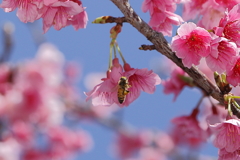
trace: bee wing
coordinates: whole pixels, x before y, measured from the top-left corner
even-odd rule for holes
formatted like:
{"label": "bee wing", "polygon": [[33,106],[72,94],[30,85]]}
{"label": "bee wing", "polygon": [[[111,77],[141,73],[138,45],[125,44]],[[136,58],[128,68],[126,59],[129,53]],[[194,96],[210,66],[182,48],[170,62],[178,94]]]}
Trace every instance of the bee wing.
{"label": "bee wing", "polygon": [[112,92],[118,91],[119,87],[119,85],[116,85],[115,87],[111,89],[111,93]]}

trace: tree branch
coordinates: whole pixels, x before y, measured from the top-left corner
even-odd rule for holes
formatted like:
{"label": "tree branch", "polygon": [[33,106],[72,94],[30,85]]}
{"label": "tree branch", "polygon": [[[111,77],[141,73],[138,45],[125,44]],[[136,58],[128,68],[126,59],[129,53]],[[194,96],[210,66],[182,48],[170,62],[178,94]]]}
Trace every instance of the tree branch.
{"label": "tree branch", "polygon": [[203,91],[217,100],[222,104],[224,104],[223,95],[218,87],[211,82],[204,74],[195,67],[191,67],[190,69],[183,66],[181,59],[179,59],[171,49],[167,41],[161,33],[155,31],[143,20],[138,16],[130,5],[128,1],[129,0],[110,0],[118,7],[125,17],[128,23],[129,23],[148,39],[156,48],[156,50],[170,59],[177,65],[185,71],[190,76],[194,79],[194,81]]}

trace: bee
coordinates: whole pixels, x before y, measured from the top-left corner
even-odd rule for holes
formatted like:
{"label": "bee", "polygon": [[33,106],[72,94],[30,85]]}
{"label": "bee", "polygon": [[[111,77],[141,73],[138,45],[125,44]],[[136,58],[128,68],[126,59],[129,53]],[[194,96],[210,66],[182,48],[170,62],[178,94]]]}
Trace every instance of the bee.
{"label": "bee", "polygon": [[131,87],[128,82],[128,81],[127,77],[122,76],[119,81],[118,84],[118,100],[121,105],[125,100],[126,98],[126,96],[130,91],[127,89]]}

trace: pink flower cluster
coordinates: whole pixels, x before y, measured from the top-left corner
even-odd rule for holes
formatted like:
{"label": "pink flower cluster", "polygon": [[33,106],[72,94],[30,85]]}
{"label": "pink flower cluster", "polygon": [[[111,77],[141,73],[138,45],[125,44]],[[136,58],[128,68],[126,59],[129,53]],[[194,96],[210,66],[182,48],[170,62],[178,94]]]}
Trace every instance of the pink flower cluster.
{"label": "pink flower cluster", "polygon": [[193,65],[199,65],[201,59],[205,58],[207,66],[214,72],[216,71],[219,73],[226,73],[227,77],[227,81],[234,86],[237,86],[240,82],[240,77],[239,64],[240,62],[239,51],[240,41],[239,43],[240,36],[239,31],[240,29],[239,24],[240,8],[240,4],[236,4],[238,5],[233,6],[231,10],[225,12],[225,16],[221,18],[218,26],[213,28],[211,34],[205,29],[198,26],[191,22],[182,24],[177,31],[178,35],[174,36],[172,40],[171,46],[173,50],[179,58],[181,58],[184,65],[189,68]]}
{"label": "pink flower cluster", "polygon": [[4,9],[5,12],[9,12],[13,11],[17,8],[18,8],[17,13],[17,15],[21,21],[25,23],[29,22],[33,22],[38,19],[42,18],[43,20],[43,27],[44,33],[46,33],[52,25],[56,30],[60,30],[60,29],[69,25],[73,25],[76,31],[77,30],[81,28],[85,28],[88,20],[87,14],[84,7],[82,6],[82,2],[79,0],[33,0],[35,1],[29,0],[3,0],[1,4],[0,3],[0,7]]}
{"label": "pink flower cluster", "polygon": [[181,17],[179,15],[175,14],[174,13],[176,9],[176,4],[174,0],[161,0],[163,1],[155,0],[144,0],[143,4],[142,5],[142,10],[143,12],[147,12],[149,9],[151,19],[150,20],[149,25],[155,30],[163,33],[163,35],[171,36],[172,34],[172,25],[180,25],[183,21]]}
{"label": "pink flower cluster", "polygon": [[219,21],[224,15],[224,13],[226,9],[230,10],[236,5],[239,3],[239,0],[195,0],[191,0],[189,1],[183,2],[184,6],[183,13],[183,18],[185,21],[196,18],[198,21],[198,25],[207,29],[211,29],[216,26],[218,25]]}
{"label": "pink flower cluster", "polygon": [[[198,23],[198,26],[191,22],[182,24],[177,31],[177,35],[172,38],[171,47],[178,57],[181,58],[184,65],[189,68],[193,65],[199,65],[201,59],[205,59],[208,66],[213,72],[226,73],[228,82],[234,86],[238,85],[240,81],[239,61],[239,50],[240,42],[239,25],[240,7],[239,0],[233,0],[229,1],[219,0],[211,1],[203,0],[199,1],[195,0],[189,1],[167,1],[145,0],[142,6],[142,10],[145,12],[149,10],[151,18],[149,25],[155,30],[161,32],[165,35],[171,35],[172,27],[171,29],[171,24],[179,25],[183,22],[181,18],[173,13],[176,8],[176,3],[184,3],[184,16],[185,20],[196,18],[197,16],[202,17]],[[207,30],[211,28],[211,33]]]}
{"label": "pink flower cluster", "polygon": [[[147,70],[146,68],[142,69],[137,69],[131,68],[129,64],[124,64],[124,72],[122,66],[119,62],[117,58],[116,58],[114,59],[113,60],[113,65],[110,71],[107,72],[107,77],[102,79],[104,81],[93,88],[95,89],[85,94],[87,95],[87,99],[85,100],[90,100],[88,99],[92,98],[92,104],[95,106],[109,106],[113,104],[116,104],[121,107],[130,105],[130,104],[140,96],[140,92],[143,91],[151,94],[154,93],[156,87],[154,86],[161,83],[161,80],[159,76],[151,71]],[[122,76],[128,77],[127,78],[130,86],[132,86],[127,90],[131,91],[126,95],[125,101],[121,104],[118,99],[118,85],[119,81]]]}

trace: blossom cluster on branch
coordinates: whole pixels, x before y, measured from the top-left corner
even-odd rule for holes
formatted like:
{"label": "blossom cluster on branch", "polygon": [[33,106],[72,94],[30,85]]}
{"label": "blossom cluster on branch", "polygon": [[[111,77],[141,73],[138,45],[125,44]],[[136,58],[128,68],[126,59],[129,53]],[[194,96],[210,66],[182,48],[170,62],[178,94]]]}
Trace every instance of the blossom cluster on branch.
{"label": "blossom cluster on branch", "polygon": [[77,30],[81,28],[85,28],[88,20],[87,14],[84,7],[82,6],[82,2],[78,0],[66,0],[62,1],[56,0],[33,0],[35,1],[29,0],[13,0],[3,0],[3,1],[0,6],[0,8],[2,8],[7,12],[11,12],[17,9],[17,15],[21,21],[25,23],[29,22],[33,22],[41,18],[43,19],[43,30],[45,34],[49,29],[52,25],[57,30],[59,30],[64,27],[71,25]]}
{"label": "blossom cluster on branch", "polygon": [[[87,150],[91,145],[91,137],[83,130],[74,131],[62,125],[64,114],[68,112],[79,117],[95,120],[117,131],[116,152],[121,159],[132,159],[145,160],[149,159],[160,160],[175,156],[176,147],[184,145],[193,148],[198,148],[214,135],[213,143],[219,150],[219,160],[234,160],[240,159],[239,129],[240,125],[239,116],[240,107],[237,100],[239,92],[236,88],[240,85],[240,57],[239,53],[240,41],[240,0],[144,0],[142,4],[142,11],[151,13],[148,25],[132,10],[128,0],[111,0],[123,13],[125,17],[119,19],[109,16],[104,16],[96,19],[93,23],[117,23],[110,31],[111,40],[110,45],[109,67],[106,72],[106,78],[101,78],[102,82],[94,87],[92,91],[85,93],[87,102],[91,100],[91,104],[83,102],[82,105],[77,101],[78,97],[71,86],[71,78],[62,74],[63,60],[55,51],[40,53],[33,62],[27,62],[23,65],[13,67],[8,64],[2,63],[0,77],[0,99],[1,103],[0,114],[4,132],[1,136],[3,145],[11,144],[16,151],[14,155],[21,156],[23,160],[40,159],[67,159],[77,152]],[[116,105],[121,107],[128,106],[140,96],[141,91],[152,94],[162,81],[165,94],[174,93],[174,102],[185,86],[199,88],[202,92],[202,97],[189,115],[175,117],[172,121],[173,127],[168,136],[160,132],[132,132],[122,123],[111,117],[115,109],[105,112],[101,112],[93,107],[103,107]],[[0,5],[6,13],[17,9],[17,15],[23,23],[31,22],[43,18],[43,30],[45,34],[53,26],[57,31],[72,24],[75,30],[85,28],[88,20],[87,14],[80,0],[4,0]],[[121,31],[123,22],[129,22],[142,33],[152,42],[158,41],[162,42],[161,46],[154,45],[145,49],[155,49],[164,48],[161,51],[170,53],[170,59],[175,59],[180,67],[174,66],[169,79],[163,80],[155,73],[147,68],[141,69],[132,68],[125,60],[117,42],[117,36]],[[35,140],[38,134],[43,135],[48,141],[48,147],[45,151],[38,148]],[[156,35],[172,36],[173,25],[181,26],[177,29],[177,34],[173,37],[170,46],[165,41],[152,33],[162,32]],[[223,100],[220,104],[210,97],[213,85]],[[196,75],[202,71],[205,75],[201,74],[200,79],[211,84],[208,92],[203,84],[197,83]],[[175,13],[178,3],[183,5],[183,17]],[[134,159],[130,158],[136,150],[139,154]],[[207,75],[214,75],[214,81],[209,81]],[[165,146],[160,142],[165,140],[169,144]],[[123,60],[123,66],[119,61],[119,57]],[[185,73],[186,69],[192,75]],[[195,22],[186,22],[193,19]],[[115,54],[117,49],[119,56]],[[202,116],[200,111],[205,112]],[[10,126],[4,128],[5,124]]]}

